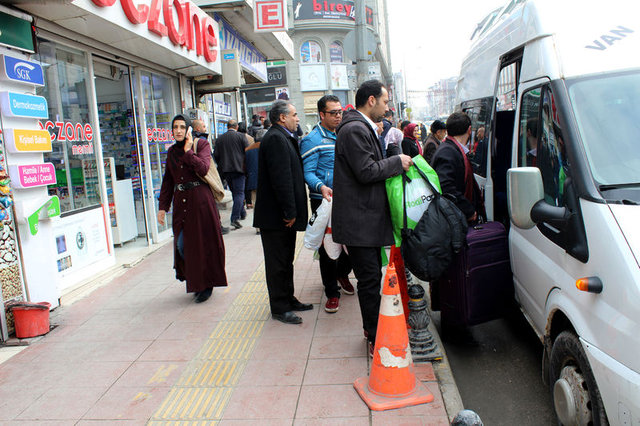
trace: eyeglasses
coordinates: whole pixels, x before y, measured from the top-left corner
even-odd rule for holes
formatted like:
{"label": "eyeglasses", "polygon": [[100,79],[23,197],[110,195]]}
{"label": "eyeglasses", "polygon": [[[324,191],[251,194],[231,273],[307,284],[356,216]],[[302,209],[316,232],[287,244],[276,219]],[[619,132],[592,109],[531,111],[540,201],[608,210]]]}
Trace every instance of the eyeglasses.
{"label": "eyeglasses", "polygon": [[336,110],[328,111],[324,111],[325,114],[329,114],[333,116],[338,116],[343,114],[343,111],[340,109]]}

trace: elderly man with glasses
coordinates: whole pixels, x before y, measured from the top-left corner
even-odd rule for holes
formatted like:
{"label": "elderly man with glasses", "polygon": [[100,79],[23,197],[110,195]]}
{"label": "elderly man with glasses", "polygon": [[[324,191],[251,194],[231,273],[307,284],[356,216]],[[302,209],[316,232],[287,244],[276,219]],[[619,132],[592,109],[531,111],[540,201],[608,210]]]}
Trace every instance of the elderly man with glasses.
{"label": "elderly man with glasses", "polygon": [[[326,95],[319,99],[317,104],[320,121],[308,135],[301,141],[301,154],[303,162],[305,180],[309,188],[311,209],[315,212],[321,204],[323,197],[331,201],[332,195],[336,135],[335,131],[342,119],[343,111],[338,97],[331,95]],[[319,248],[320,263],[320,270],[327,300],[325,306],[325,312],[334,313],[339,310],[340,286],[345,294],[354,295],[354,288],[348,278],[351,267],[348,255],[343,251],[337,260],[332,260],[327,254],[323,246]]]}

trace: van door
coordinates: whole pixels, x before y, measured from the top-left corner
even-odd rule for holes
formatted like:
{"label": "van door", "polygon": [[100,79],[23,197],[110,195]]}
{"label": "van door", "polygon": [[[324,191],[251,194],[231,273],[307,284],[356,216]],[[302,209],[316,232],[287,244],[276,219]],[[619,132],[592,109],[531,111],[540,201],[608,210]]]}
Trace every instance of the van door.
{"label": "van door", "polygon": [[[521,93],[518,112],[518,130],[514,137],[519,141],[513,151],[514,156],[513,167],[539,167],[542,176],[545,202],[555,206],[565,206],[566,202],[563,192],[565,187],[564,182],[571,178],[566,159],[561,123],[553,91],[547,79],[541,79],[521,87]],[[545,303],[552,288],[575,280],[567,274],[563,265],[567,256],[565,250],[561,231],[546,223],[541,223],[536,227],[526,230],[511,226],[509,237],[510,241],[511,260],[516,296],[539,336],[544,334],[546,323]]]}

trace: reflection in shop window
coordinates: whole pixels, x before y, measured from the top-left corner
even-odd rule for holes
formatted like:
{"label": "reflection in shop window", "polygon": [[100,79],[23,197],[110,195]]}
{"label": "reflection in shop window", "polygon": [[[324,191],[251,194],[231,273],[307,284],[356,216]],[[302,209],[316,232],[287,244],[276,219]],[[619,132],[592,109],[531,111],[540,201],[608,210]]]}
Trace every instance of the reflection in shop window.
{"label": "reflection in shop window", "polygon": [[49,119],[41,121],[40,125],[52,134],[52,152],[44,154],[44,162],[54,163],[56,171],[56,184],[48,186],[49,195],[57,195],[60,199],[61,210],[65,212],[90,206],[100,204],[99,182],[96,165],[96,155],[93,137],[96,130],[90,119],[87,93],[89,84],[87,58],[83,52],[52,42],[38,39],[39,60],[43,67],[46,85],[37,88],[37,95],[47,98]]}

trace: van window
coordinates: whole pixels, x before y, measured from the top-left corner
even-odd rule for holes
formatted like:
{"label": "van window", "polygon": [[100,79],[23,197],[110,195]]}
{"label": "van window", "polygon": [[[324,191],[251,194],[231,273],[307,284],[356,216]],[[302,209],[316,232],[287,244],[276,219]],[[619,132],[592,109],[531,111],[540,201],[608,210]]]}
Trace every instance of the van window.
{"label": "van window", "polygon": [[564,183],[570,175],[570,167],[566,153],[563,134],[556,106],[554,95],[550,88],[546,87],[543,96],[541,122],[541,131],[539,137],[536,160],[537,166],[540,170],[542,175],[545,200],[549,204],[557,206],[562,206],[564,202],[563,198],[564,188]]}
{"label": "van window", "polygon": [[541,98],[541,88],[535,88],[524,93],[521,100],[519,134],[518,165],[520,167],[526,166],[533,167],[537,166],[536,157],[538,143],[539,125],[540,106]]}
{"label": "van window", "polygon": [[470,151],[468,155],[472,165],[474,173],[486,178],[486,164],[488,148],[489,132],[491,130],[490,123],[490,115],[492,107],[492,98],[489,97],[473,101],[473,106],[463,106],[463,111],[468,114],[472,122],[472,126],[471,142],[469,147]]}
{"label": "van window", "polygon": [[518,63],[514,62],[501,69],[499,76],[496,111],[511,111],[515,110],[516,102],[516,95],[517,69]]}

